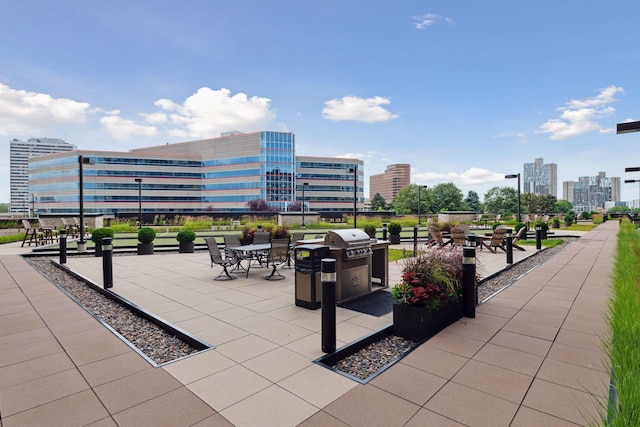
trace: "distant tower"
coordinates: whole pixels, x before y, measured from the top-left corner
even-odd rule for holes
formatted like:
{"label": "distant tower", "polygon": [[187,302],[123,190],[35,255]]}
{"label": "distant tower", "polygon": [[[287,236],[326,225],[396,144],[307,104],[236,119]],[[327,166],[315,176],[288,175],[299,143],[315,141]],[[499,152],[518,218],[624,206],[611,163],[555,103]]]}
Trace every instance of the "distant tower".
{"label": "distant tower", "polygon": [[[30,196],[29,189],[29,164],[28,159],[31,157],[67,151],[77,150],[77,146],[66,143],[63,139],[40,138],[32,138],[27,141],[20,141],[16,139],[10,140],[10,213],[27,213],[29,210]],[[33,192],[30,197],[35,198]]]}
{"label": "distant tower", "polygon": [[392,165],[387,166],[385,173],[370,176],[370,198],[373,198],[377,192],[384,198],[387,203],[391,203],[401,189],[410,184],[410,164],[392,164]]}
{"label": "distant tower", "polygon": [[553,163],[548,164],[544,164],[543,158],[536,158],[534,163],[524,163],[523,188],[523,193],[531,193],[541,195],[551,195],[557,198],[557,164]]}

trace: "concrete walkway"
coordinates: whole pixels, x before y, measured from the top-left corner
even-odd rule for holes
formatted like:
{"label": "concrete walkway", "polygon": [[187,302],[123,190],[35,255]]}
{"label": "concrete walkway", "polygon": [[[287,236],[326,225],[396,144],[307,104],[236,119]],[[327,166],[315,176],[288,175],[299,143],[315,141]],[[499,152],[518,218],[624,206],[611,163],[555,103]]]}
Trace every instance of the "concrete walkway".
{"label": "concrete walkway", "polygon": [[[321,355],[320,312],[293,306],[294,270],[284,270],[287,279],[277,282],[263,281],[264,269],[252,269],[250,277],[227,282],[213,282],[207,253],[114,257],[114,291],[217,347],[156,369],[34,270],[20,257],[0,247],[0,414],[2,427],[16,425],[186,425],[287,426],[303,425],[398,426],[469,426],[586,425],[597,413],[595,396],[607,396],[608,363],[599,343],[606,333],[605,313],[618,224],[609,221],[583,237],[477,309],[477,318],[458,321],[364,386],[310,362]],[[391,315],[377,317],[338,308],[338,346],[391,323]],[[102,280],[100,258],[69,258],[69,267],[98,283]],[[506,265],[504,255],[481,251],[478,259],[487,274]],[[400,265],[392,262],[390,284],[399,281]],[[526,253],[514,252],[515,261]]]}

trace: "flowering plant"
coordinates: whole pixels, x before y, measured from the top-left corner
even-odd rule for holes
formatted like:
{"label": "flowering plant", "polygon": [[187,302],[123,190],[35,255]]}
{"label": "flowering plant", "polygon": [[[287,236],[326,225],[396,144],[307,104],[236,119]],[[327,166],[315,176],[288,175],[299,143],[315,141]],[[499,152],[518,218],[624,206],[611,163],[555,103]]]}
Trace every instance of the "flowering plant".
{"label": "flowering plant", "polygon": [[451,302],[457,301],[461,294],[462,272],[462,253],[458,248],[452,247],[450,248],[441,248],[426,252],[416,257],[405,259],[403,267],[402,282],[394,286],[391,290],[392,297],[401,305],[420,306],[426,307],[430,310],[435,310]]}

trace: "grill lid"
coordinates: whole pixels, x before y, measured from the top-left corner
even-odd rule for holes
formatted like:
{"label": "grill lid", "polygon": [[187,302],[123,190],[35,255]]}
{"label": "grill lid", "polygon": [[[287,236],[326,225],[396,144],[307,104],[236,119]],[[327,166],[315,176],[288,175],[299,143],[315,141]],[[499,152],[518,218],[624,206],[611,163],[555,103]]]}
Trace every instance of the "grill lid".
{"label": "grill lid", "polygon": [[343,230],[332,230],[328,231],[324,239],[324,243],[333,247],[343,248],[345,249],[357,247],[371,247],[370,236],[360,229],[345,229]]}

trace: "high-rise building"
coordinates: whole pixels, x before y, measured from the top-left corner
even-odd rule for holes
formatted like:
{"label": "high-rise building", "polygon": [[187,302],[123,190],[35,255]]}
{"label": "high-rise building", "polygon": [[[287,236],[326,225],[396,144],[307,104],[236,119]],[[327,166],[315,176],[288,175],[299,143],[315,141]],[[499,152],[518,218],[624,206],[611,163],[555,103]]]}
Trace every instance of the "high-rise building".
{"label": "high-rise building", "polygon": [[319,157],[297,156],[296,161],[296,200],[302,202],[302,188],[306,182],[304,202],[306,209],[313,211],[352,211],[354,206],[354,195],[356,203],[356,210],[361,211],[364,205],[364,190],[363,185],[364,163],[361,159],[345,158]]}
{"label": "high-rise building", "polygon": [[574,212],[579,213],[585,211],[589,212],[604,209],[606,202],[619,202],[621,197],[620,177],[606,177],[606,172],[600,172],[595,176],[587,176],[579,177],[577,182],[567,181],[563,182],[563,199],[572,203]]}
{"label": "high-rise building", "polygon": [[291,202],[301,199],[300,190],[296,192],[296,175],[308,182],[309,196],[315,197],[309,206],[315,210],[350,210],[353,205],[353,173],[348,169],[356,168],[358,202],[361,207],[363,201],[362,190],[363,162],[356,159],[348,159],[295,157],[295,135],[290,132],[275,132],[265,131],[253,133],[230,132],[222,137],[142,148],[124,152],[80,151],[53,154],[30,159],[30,187],[38,193],[40,211],[48,213],[74,213],[79,211],[79,155],[91,160],[91,164],[82,164],[84,212],[114,214],[121,212],[137,212],[140,201],[144,212],[157,212],[245,211],[249,200],[261,199],[277,210],[285,211]]}
{"label": "high-rise building", "polygon": [[557,198],[557,164],[553,163],[548,164],[544,164],[543,158],[536,158],[534,163],[525,163],[524,166],[523,185],[522,192],[540,195],[551,195]]}
{"label": "high-rise building", "polygon": [[29,188],[29,158],[46,154],[72,151],[78,148],[74,145],[70,144],[61,139],[41,138],[32,138],[25,141],[21,141],[17,139],[10,140],[10,213],[33,214],[38,202],[38,195],[36,191]]}
{"label": "high-rise building", "polygon": [[401,189],[410,184],[410,164],[393,164],[388,166],[383,173],[370,176],[370,198],[372,198],[378,193],[382,196],[387,203],[391,203]]}

